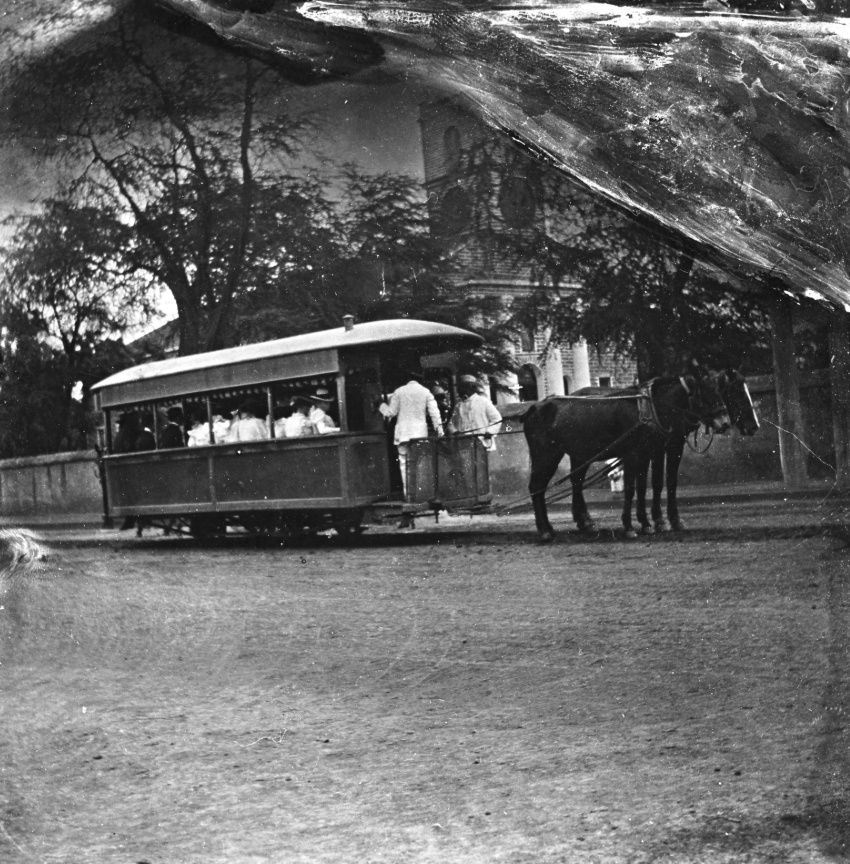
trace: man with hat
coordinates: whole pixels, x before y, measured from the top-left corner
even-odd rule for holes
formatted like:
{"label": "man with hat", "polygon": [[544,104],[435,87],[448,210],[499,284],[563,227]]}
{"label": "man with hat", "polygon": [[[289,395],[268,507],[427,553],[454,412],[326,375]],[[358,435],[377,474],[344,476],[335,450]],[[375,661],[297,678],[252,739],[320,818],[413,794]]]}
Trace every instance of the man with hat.
{"label": "man with hat", "polygon": [[471,375],[462,375],[458,380],[458,393],[460,397],[449,424],[449,431],[460,434],[477,434],[480,440],[487,450],[495,450],[495,437],[500,429],[502,417],[490,399],[480,393],[477,379]]}
{"label": "man with hat", "polygon": [[428,417],[439,438],[443,436],[443,427],[438,405],[431,391],[420,383],[421,375],[417,372],[411,370],[408,375],[408,382],[394,391],[390,397],[389,404],[382,403],[378,410],[386,419],[397,418],[394,439],[398,455],[405,498],[407,494],[407,478],[406,471],[410,440],[428,437]]}
{"label": "man with hat", "polygon": [[315,395],[310,398],[313,403],[308,416],[310,422],[318,434],[326,434],[340,431],[339,427],[336,427],[332,418],[328,415],[327,410],[333,401],[327,388],[320,388],[315,391]]}
{"label": "man with hat", "polygon": [[178,406],[173,406],[167,409],[166,415],[167,421],[160,434],[160,447],[164,449],[171,448],[182,447],[186,444],[183,430],[184,418],[182,409]]}
{"label": "man with hat", "polygon": [[269,435],[266,423],[256,415],[263,413],[263,408],[257,399],[247,399],[239,406],[236,418],[231,426],[228,442],[241,442],[267,439]]}

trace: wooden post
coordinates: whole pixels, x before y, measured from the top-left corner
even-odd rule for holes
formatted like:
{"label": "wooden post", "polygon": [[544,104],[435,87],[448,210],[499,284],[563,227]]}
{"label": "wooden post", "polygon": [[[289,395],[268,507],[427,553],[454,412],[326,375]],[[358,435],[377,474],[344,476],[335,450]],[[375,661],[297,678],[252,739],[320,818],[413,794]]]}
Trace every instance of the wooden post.
{"label": "wooden post", "polygon": [[843,490],[850,490],[850,315],[840,310],[834,312],[829,328],[831,403],[832,407],[834,446],[836,466],[836,481]]}
{"label": "wooden post", "polygon": [[808,477],[806,451],[801,442],[805,439],[800,403],[799,380],[794,349],[793,326],[794,302],[777,293],[770,310],[774,378],[775,382],[781,466],[785,483],[792,485],[802,485]]}

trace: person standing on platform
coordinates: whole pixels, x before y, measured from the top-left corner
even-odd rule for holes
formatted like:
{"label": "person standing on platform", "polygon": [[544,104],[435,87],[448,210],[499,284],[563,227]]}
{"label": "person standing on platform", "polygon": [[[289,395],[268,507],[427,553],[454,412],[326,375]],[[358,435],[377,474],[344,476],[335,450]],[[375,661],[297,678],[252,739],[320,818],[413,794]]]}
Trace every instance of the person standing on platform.
{"label": "person standing on platform", "polygon": [[[383,402],[379,407],[380,413],[387,419],[396,418],[394,441],[397,450],[404,494],[407,498],[407,466],[410,440],[428,437],[428,418],[439,437],[444,435],[442,421],[437,403],[432,392],[421,383],[421,376],[416,371],[408,374],[408,382],[394,391],[390,397],[389,404]],[[403,515],[400,527],[412,527],[412,518],[408,515]]]}
{"label": "person standing on platform", "polygon": [[500,430],[502,417],[490,399],[480,393],[477,379],[471,375],[462,375],[458,381],[458,392],[460,397],[449,424],[449,431],[458,434],[476,434],[487,450],[495,450],[495,437]]}

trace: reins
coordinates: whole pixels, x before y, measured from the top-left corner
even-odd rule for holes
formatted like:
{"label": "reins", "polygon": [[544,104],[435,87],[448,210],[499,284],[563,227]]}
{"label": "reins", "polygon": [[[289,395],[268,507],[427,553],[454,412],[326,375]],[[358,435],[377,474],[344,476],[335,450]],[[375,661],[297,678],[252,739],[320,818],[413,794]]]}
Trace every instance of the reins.
{"label": "reins", "polygon": [[[699,449],[697,443],[697,435],[699,430],[698,427],[685,437],[686,444],[691,451],[699,455],[705,454],[710,448],[713,442],[715,433],[713,427],[706,427],[707,429],[706,437],[708,438],[708,442],[703,449]],[[694,443],[691,445],[691,434],[693,435]]]}
{"label": "reins", "polygon": [[[655,403],[658,401],[685,417],[690,414],[700,420],[700,414],[689,408],[683,409],[673,405],[666,399],[657,400],[652,394],[652,386],[657,379],[653,379],[637,393],[621,396],[599,396],[591,394],[576,396],[554,396],[552,401],[571,400],[592,400],[609,402],[619,400],[633,400],[638,403],[642,399],[648,403],[650,411],[650,420],[643,417],[622,435],[585,462],[554,483],[548,484],[541,490],[534,490],[522,497],[498,506],[493,511],[499,516],[527,506],[534,496],[564,484],[589,467],[592,463],[601,461],[604,454],[614,448],[640,428],[650,423],[667,439],[673,432],[673,423],[668,430],[662,426]],[[585,479],[582,487],[589,487],[603,475],[607,475],[622,464],[622,458],[618,458],[611,464],[607,464]],[[550,504],[573,495],[573,489],[546,496],[545,501]],[[690,397],[694,396],[683,377],[679,377],[679,381],[686,394]],[[713,441],[713,428],[708,446],[703,451],[695,450],[691,445],[686,435],[685,440],[694,452],[703,453],[707,451]],[[474,434],[475,430],[471,430],[462,434]]]}
{"label": "reins", "polygon": [[[572,480],[575,476],[595,462],[603,461],[601,458],[605,452],[615,447],[633,433],[644,425],[641,420],[616,440],[604,448],[577,468],[573,469],[566,475],[553,483],[546,485],[543,489],[530,491],[527,495],[494,508],[494,512],[500,515],[524,505],[536,495],[561,485]],[[614,465],[607,465],[585,480],[584,486],[588,485],[602,473],[606,474],[622,463],[622,458],[617,458]],[[550,502],[572,495],[572,488],[563,493],[557,494],[546,500]]]}

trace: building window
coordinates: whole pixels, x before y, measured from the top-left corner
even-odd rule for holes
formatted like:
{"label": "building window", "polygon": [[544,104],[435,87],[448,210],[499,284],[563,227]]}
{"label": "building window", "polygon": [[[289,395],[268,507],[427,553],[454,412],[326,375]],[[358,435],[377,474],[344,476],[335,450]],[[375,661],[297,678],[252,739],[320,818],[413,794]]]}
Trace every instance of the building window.
{"label": "building window", "polygon": [[523,327],[519,333],[520,347],[520,351],[524,353],[532,353],[535,349],[535,333],[533,328],[529,327]]}
{"label": "building window", "polygon": [[520,401],[536,401],[539,399],[538,378],[539,369],[531,364],[526,364],[520,368],[517,374],[520,391]]}
{"label": "building window", "polygon": [[611,376],[600,376],[598,380],[599,380],[599,388],[611,388]]}

